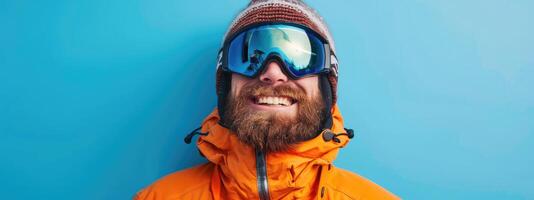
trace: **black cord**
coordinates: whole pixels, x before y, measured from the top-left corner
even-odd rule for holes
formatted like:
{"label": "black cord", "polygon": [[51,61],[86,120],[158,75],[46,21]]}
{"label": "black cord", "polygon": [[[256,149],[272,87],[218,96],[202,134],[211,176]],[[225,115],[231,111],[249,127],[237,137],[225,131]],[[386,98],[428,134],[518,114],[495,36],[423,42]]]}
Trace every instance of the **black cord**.
{"label": "black cord", "polygon": [[203,133],[198,131],[202,128],[200,127],[198,128],[197,128],[191,132],[184,138],[184,142],[187,144],[190,144],[192,141],[193,136],[198,135],[196,134],[200,135],[204,135],[203,136],[208,135],[208,133]]}

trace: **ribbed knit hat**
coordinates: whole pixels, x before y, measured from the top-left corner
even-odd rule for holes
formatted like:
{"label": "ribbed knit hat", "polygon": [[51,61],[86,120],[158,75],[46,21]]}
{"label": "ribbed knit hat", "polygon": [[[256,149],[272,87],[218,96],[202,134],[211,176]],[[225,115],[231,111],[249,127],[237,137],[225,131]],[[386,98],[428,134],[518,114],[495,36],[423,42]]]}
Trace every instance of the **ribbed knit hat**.
{"label": "ribbed knit hat", "polygon": [[[245,9],[241,11],[233,21],[224,35],[222,43],[224,43],[230,36],[251,24],[266,22],[279,22],[300,24],[309,28],[320,34],[323,38],[327,40],[332,50],[335,53],[334,41],[325,23],[320,15],[313,9],[307,5],[301,0],[252,0]],[[217,76],[216,87],[219,100],[219,110],[224,106],[220,104],[226,100],[220,97],[226,98],[226,94],[228,91],[230,78],[221,69],[217,69]],[[327,77],[331,89],[327,90],[331,92],[331,101],[332,105],[336,103],[337,77],[331,75]]]}

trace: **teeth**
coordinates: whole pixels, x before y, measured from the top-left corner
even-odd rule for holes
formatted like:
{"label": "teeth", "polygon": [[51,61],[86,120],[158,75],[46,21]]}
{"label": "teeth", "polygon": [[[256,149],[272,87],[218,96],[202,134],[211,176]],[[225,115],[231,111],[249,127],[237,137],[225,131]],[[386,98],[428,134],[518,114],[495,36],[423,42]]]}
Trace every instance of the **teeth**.
{"label": "teeth", "polygon": [[258,104],[278,105],[289,106],[291,103],[290,99],[289,99],[285,97],[259,97],[257,101]]}

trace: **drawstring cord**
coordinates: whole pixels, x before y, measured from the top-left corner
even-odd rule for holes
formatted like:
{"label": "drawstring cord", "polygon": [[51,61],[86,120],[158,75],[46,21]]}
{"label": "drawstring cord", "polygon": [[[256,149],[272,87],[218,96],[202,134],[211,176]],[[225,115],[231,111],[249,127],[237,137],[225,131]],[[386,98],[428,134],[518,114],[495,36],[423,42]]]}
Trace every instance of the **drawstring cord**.
{"label": "drawstring cord", "polygon": [[186,144],[190,144],[191,142],[193,137],[198,134],[199,135],[203,136],[208,135],[207,131],[206,133],[203,133],[198,131],[202,128],[200,127],[198,128],[197,128],[188,134],[184,139],[184,141]]}
{"label": "drawstring cord", "polygon": [[339,143],[342,141],[338,138],[336,137],[344,135],[346,136],[350,139],[352,139],[354,137],[354,133],[353,129],[344,128],[346,132],[344,133],[339,133],[337,134],[332,132],[328,129],[326,129],[323,133],[323,138],[325,141],[329,141],[331,140],[337,143]]}
{"label": "drawstring cord", "polygon": [[353,129],[345,128],[343,129],[347,132],[346,133],[342,133],[338,134],[335,136],[334,137],[340,136],[341,135],[345,135],[350,139],[352,139],[354,137],[354,133]]}

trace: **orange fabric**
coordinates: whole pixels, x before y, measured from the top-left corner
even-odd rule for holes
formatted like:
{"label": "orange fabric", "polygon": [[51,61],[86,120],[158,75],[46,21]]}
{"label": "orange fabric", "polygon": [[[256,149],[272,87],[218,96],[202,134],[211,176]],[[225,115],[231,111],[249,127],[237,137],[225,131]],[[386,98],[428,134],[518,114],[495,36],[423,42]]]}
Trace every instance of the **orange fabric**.
{"label": "orange fabric", "polygon": [[[203,122],[201,131],[210,133],[208,135],[199,137],[197,144],[200,151],[210,162],[170,174],[137,193],[134,200],[205,199],[259,199],[256,175],[256,165],[254,149],[240,142],[237,137],[228,130],[217,123],[219,119],[218,113],[215,109]],[[381,187],[366,179],[356,174],[334,167],[332,163],[341,147],[345,146],[349,140],[347,136],[338,136],[341,142],[325,141],[321,134],[315,138],[296,145],[288,151],[267,154],[266,159],[269,193],[270,199],[357,199],[361,200],[368,199],[399,199]],[[332,133],[344,133],[342,118],[337,106],[333,107],[333,122]]]}

